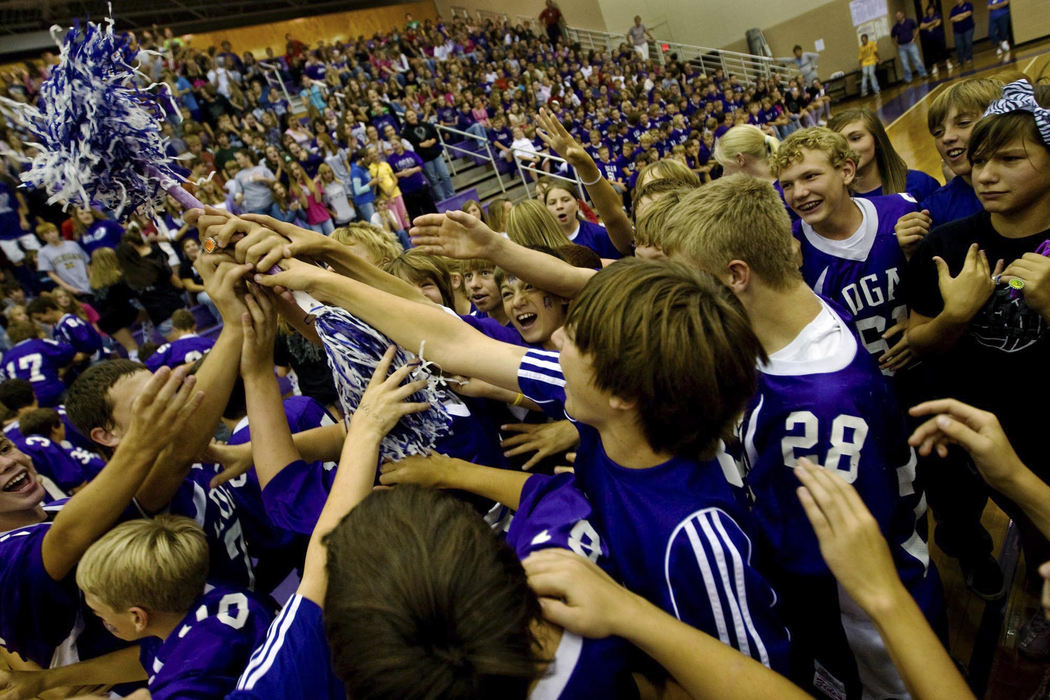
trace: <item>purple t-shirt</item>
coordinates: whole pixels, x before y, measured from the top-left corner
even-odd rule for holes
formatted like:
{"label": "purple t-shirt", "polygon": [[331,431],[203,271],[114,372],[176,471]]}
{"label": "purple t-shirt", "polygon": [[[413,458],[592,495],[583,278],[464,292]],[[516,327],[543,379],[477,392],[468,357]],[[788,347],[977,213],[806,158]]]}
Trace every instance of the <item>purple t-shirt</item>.
{"label": "purple t-shirt", "polygon": [[18,343],[3,355],[3,364],[8,377],[28,380],[41,407],[53,407],[58,403],[65,389],[65,385],[59,375],[59,370],[70,364],[77,351],[73,347],[67,344],[45,339],[29,338]]}
{"label": "purple t-shirt", "polygon": [[146,367],[153,372],[164,366],[174,369],[184,364],[196,362],[210,351],[216,342],[212,339],[191,334],[161,346],[145,362]]}
{"label": "purple t-shirt", "polygon": [[[387,158],[388,163],[395,174],[400,171],[418,167],[422,168],[424,164],[421,158],[414,151],[406,151],[399,155],[391,153]],[[412,193],[422,190],[429,184],[421,171],[409,176],[398,179],[398,187],[404,192]]]}

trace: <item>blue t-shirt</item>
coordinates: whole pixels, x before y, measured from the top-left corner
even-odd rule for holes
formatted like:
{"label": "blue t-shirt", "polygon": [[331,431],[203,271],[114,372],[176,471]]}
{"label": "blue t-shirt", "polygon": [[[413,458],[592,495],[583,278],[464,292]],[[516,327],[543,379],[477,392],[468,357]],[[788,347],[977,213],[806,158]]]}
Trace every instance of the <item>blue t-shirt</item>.
{"label": "blue t-shirt", "polygon": [[353,200],[355,205],[367,204],[375,201],[375,192],[369,184],[372,178],[367,170],[361,167],[357,162],[351,163],[351,179],[353,187]]}
{"label": "blue t-shirt", "polygon": [[871,199],[852,199],[863,214],[861,226],[846,240],[830,240],[816,233],[810,225],[800,220],[792,228],[801,245],[803,279],[815,292],[848,309],[855,327],[869,353],[878,358],[891,347],[881,335],[908,314],[905,304],[897,299],[900,277],[906,261],[893,229],[899,217],[916,210],[915,201],[908,195],[891,195]]}
{"label": "blue t-shirt", "polygon": [[[671,614],[781,673],[787,669],[789,637],[775,608],[777,595],[754,567],[755,556],[750,538],[740,526],[748,520],[742,494],[726,478],[736,472],[736,465],[726,456],[704,462],[677,457],[649,469],[628,469],[607,457],[597,430],[583,423],[574,423],[581,434],[575,466],[575,483],[586,495],[593,509],[592,523],[605,538],[617,577],[628,587]],[[564,380],[557,353],[531,349],[523,358],[517,374],[520,391],[556,418],[566,417]]]}
{"label": "blue t-shirt", "polygon": [[988,0],[987,5],[989,12],[989,19],[994,20],[1009,15],[1009,0]]}
{"label": "blue t-shirt", "polygon": [[910,44],[914,39],[914,33],[917,26],[914,20],[910,18],[907,18],[895,24],[891,31],[891,37],[895,38],[899,45]]}
{"label": "blue t-shirt", "polygon": [[[395,173],[417,167],[423,168],[423,161],[416,152],[406,150],[400,155],[392,154],[387,157],[387,161]],[[427,187],[427,181],[421,170],[409,176],[398,179],[398,186],[403,192],[412,193],[423,190]]]}
{"label": "blue t-shirt", "polygon": [[3,355],[3,364],[8,379],[15,378],[29,381],[40,406],[45,407],[53,407],[58,403],[65,389],[65,385],[59,375],[59,371],[71,363],[77,351],[70,345],[46,339],[30,338],[18,343]]}
{"label": "blue t-shirt", "polygon": [[973,16],[973,5],[969,2],[965,2],[960,5],[956,4],[950,9],[950,18],[967,12],[971,13],[968,17],[958,22],[953,23],[953,32],[959,34],[973,30],[975,26]]}
{"label": "blue t-shirt", "polygon": [[576,233],[569,238],[573,244],[587,247],[603,258],[612,259],[621,259],[623,255],[612,242],[604,226],[586,221],[581,220]]}
{"label": "blue t-shirt", "polygon": [[323,611],[317,604],[296,593],[286,604],[269,628],[264,642],[256,648],[236,685],[236,689],[226,696],[227,700],[324,700],[346,697],[346,690],[341,681],[336,677],[331,665],[331,653],[324,634]]}
{"label": "blue t-shirt", "polygon": [[140,642],[140,661],[148,676],[148,686],[153,700],[184,698],[221,698],[233,690],[254,649],[264,640],[273,615],[268,606],[250,591],[227,587],[217,587],[201,596],[167,639],[152,637]]}
{"label": "blue t-shirt", "polygon": [[97,249],[102,247],[115,248],[121,241],[124,231],[123,227],[116,222],[108,219],[102,219],[94,222],[82,236],[79,241],[80,245],[89,256]]}
{"label": "blue t-shirt", "polygon": [[983,206],[975,193],[973,187],[960,176],[956,176],[924,199],[920,199],[920,210],[929,210],[932,221],[931,229],[975,214],[983,211]]}
{"label": "blue t-shirt", "polygon": [[93,453],[74,447],[68,443],[62,444],[39,435],[19,436],[7,435],[14,445],[22,452],[31,458],[38,473],[50,479],[67,494],[72,493],[72,489],[94,478],[105,465],[105,461]]}
{"label": "blue t-shirt", "polygon": [[161,346],[145,362],[146,367],[152,372],[156,372],[160,367],[169,367],[174,369],[184,364],[195,362],[203,357],[211,350],[215,343],[212,339],[191,334],[177,339]]}
{"label": "blue t-shirt", "polygon": [[[913,197],[917,201],[921,201],[941,187],[939,183],[936,179],[924,172],[916,170],[908,170],[906,178],[905,188],[905,192]],[[868,199],[884,196],[882,186],[865,193],[854,193],[855,197]]]}

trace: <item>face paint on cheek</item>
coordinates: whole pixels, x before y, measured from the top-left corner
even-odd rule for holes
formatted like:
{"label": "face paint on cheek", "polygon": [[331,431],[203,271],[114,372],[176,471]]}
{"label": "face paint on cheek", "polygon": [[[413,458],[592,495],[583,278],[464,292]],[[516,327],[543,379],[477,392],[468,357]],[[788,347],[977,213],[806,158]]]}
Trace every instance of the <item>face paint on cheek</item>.
{"label": "face paint on cheek", "polygon": [[543,302],[544,308],[549,309],[553,308],[553,302],[551,296],[543,296]]}

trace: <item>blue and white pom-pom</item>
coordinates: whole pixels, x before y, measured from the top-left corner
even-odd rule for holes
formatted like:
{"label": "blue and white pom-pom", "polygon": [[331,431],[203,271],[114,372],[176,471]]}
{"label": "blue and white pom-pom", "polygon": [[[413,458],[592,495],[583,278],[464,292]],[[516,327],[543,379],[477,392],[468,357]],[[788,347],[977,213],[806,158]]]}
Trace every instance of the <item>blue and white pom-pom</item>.
{"label": "blue and white pom-pom", "polygon": [[[392,342],[378,331],[341,308],[318,304],[308,310],[315,315],[314,326],[323,343],[344,413],[349,417],[356,410],[376,366]],[[439,379],[431,374],[425,361],[410,375],[410,380],[428,379],[427,387],[408,400],[430,402],[430,408],[422,412],[404,415],[398,423],[382,440],[379,451],[381,460],[397,461],[411,455],[425,455],[432,451],[437,438],[448,433],[452,420],[443,407],[448,397]],[[398,347],[390,370],[422,360]]]}
{"label": "blue and white pom-pom", "polygon": [[93,201],[114,212],[144,205],[151,208],[179,179],[174,168],[176,161],[166,153],[167,141],[159,128],[166,115],[179,115],[171,92],[164,86],[141,88],[136,82],[136,51],[131,47],[128,34],[115,32],[111,18],[103,25],[88,22],[70,29],[61,43],[60,62],[41,86],[38,107],[18,104],[24,124],[35,139],[31,144],[40,150],[20,177],[28,187],[45,189],[50,196],[47,202],[90,206]]}

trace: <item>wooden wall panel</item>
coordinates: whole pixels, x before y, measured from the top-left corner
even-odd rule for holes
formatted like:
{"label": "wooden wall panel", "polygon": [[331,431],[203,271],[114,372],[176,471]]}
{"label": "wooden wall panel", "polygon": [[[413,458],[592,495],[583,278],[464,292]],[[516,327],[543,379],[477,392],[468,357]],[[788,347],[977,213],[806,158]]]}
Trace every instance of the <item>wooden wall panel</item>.
{"label": "wooden wall panel", "polygon": [[421,0],[388,6],[308,17],[286,21],[205,33],[189,34],[182,37],[192,47],[203,50],[212,45],[217,46],[224,40],[229,40],[237,53],[251,51],[258,57],[263,55],[267,47],[272,48],[276,54],[283,54],[285,50],[285,35],[289,34],[312,47],[320,40],[333,41],[347,41],[362,35],[368,37],[378,32],[385,33],[396,27],[404,27],[405,12],[411,12],[416,20],[436,19],[437,13],[433,0]]}

